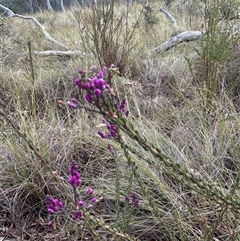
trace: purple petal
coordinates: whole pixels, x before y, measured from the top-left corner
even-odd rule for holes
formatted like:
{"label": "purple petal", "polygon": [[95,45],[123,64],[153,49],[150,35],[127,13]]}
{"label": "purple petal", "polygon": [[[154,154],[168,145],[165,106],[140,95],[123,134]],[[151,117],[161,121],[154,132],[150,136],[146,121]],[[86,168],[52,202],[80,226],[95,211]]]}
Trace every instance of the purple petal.
{"label": "purple petal", "polygon": [[79,79],[75,79],[74,81],[77,86],[82,86],[81,80]]}
{"label": "purple petal", "polygon": [[93,190],[92,188],[88,188],[87,193],[88,195],[92,195],[94,191]]}
{"label": "purple petal", "polygon": [[90,103],[92,102],[92,98],[90,94],[88,92],[85,97],[86,101]]}

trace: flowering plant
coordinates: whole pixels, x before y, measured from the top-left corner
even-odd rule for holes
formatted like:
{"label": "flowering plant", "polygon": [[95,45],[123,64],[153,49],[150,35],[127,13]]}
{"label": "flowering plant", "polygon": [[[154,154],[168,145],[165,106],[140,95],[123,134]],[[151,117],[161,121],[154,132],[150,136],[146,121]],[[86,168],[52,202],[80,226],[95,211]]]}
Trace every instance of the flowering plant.
{"label": "flowering plant", "polygon": [[73,190],[73,198],[71,199],[73,203],[74,208],[72,209],[73,208],[64,207],[64,205],[62,201],[49,195],[46,196],[45,203],[47,207],[47,210],[49,214],[56,214],[62,212],[72,213],[75,220],[82,218],[84,215],[84,210],[88,210],[88,209],[93,207],[93,205],[97,202],[97,198],[93,195],[94,193],[93,189],[89,187],[86,192],[85,199],[86,200],[80,199],[78,199],[78,193],[77,195],[78,188],[81,184],[82,182],[81,175],[78,170],[78,165],[73,161],[70,166],[69,170],[70,174],[68,182],[72,186]]}

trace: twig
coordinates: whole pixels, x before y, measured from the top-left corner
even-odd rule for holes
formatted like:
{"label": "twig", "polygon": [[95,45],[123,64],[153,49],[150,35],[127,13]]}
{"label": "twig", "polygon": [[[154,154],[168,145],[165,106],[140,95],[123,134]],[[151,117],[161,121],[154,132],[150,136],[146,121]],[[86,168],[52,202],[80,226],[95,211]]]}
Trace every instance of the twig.
{"label": "twig", "polygon": [[[65,51],[51,50],[48,50],[44,51],[33,51],[32,54],[42,57],[60,56],[64,57],[64,56],[68,57],[66,56],[77,56],[81,55],[81,52],[77,50],[75,51]],[[21,53],[18,55],[23,56],[28,54],[28,52],[23,52],[25,53]]]}
{"label": "twig", "polygon": [[162,8],[160,8],[159,11],[164,13],[167,17],[173,24],[175,27],[177,25],[177,21],[175,19],[169,12]]}
{"label": "twig", "polygon": [[34,51],[33,54],[36,55],[44,57],[53,56],[77,56],[81,55],[81,52],[79,51],[59,51],[49,50],[47,51]]}
{"label": "twig", "polygon": [[0,8],[4,10],[7,14],[8,17],[16,17],[24,19],[29,19],[33,21],[40,29],[44,35],[46,39],[50,41],[59,46],[60,46],[65,49],[70,49],[67,46],[58,41],[51,37],[51,36],[45,29],[44,25],[40,24],[37,19],[31,16],[26,16],[17,14],[16,15],[13,11],[6,7],[0,4]]}
{"label": "twig", "polygon": [[14,15],[13,11],[12,11],[8,8],[4,6],[1,4],[0,5],[0,9],[3,9],[4,11],[4,15],[6,13],[8,17],[12,17]]}
{"label": "twig", "polygon": [[44,25],[40,24],[37,20],[37,19],[31,16],[25,16],[17,14],[15,14],[11,17],[16,17],[24,19],[30,19],[40,28],[46,39],[54,43],[55,44],[60,46],[66,49],[70,49],[67,46],[58,41],[51,37],[51,36],[45,29]]}

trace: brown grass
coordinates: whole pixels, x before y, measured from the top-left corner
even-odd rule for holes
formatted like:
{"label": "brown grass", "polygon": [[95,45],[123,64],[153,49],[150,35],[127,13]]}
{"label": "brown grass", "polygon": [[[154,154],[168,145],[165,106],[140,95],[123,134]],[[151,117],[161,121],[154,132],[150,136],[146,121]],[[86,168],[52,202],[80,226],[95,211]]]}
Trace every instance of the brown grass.
{"label": "brown grass", "polygon": [[[94,187],[97,196],[104,197],[92,211],[97,216],[108,224],[115,226],[116,167],[114,159],[106,148],[109,140],[101,140],[97,134],[101,120],[101,116],[90,113],[83,109],[73,110],[62,104],[74,96],[83,103],[84,99],[83,94],[73,85],[73,81],[78,75],[78,68],[86,69],[97,63],[93,55],[84,48],[81,37],[82,27],[75,14],[83,14],[84,18],[91,17],[91,10],[85,9],[80,11],[73,9],[64,13],[46,12],[35,16],[54,38],[68,46],[70,50],[81,50],[83,55],[66,59],[55,57],[43,57],[33,56],[32,64],[29,58],[27,43],[31,41],[32,51],[56,50],[56,46],[46,40],[36,26],[29,21],[16,18],[7,19],[5,24],[9,32],[0,43],[0,86],[1,90],[0,103],[13,124],[28,138],[40,155],[37,156],[23,137],[11,125],[4,117],[0,117],[0,236],[14,238],[37,240],[95,240],[84,222],[75,222],[68,216],[55,217],[52,227],[47,227],[48,218],[44,203],[45,195],[51,194],[64,199],[66,194],[70,195],[72,191],[67,184],[69,163],[74,159],[79,165],[83,177],[82,194],[88,186]],[[229,193],[229,188],[236,179],[239,168],[239,103],[237,99],[239,88],[239,49],[236,45],[231,61],[226,60],[219,74],[227,84],[216,95],[212,102],[214,107],[209,114],[204,107],[205,100],[201,91],[203,87],[198,75],[201,65],[196,49],[202,48],[199,42],[183,43],[165,53],[157,54],[149,51],[169,38],[175,30],[164,16],[156,12],[159,21],[147,30],[142,17],[134,36],[135,47],[131,51],[124,76],[115,76],[113,84],[118,96],[126,98],[130,112],[130,118],[136,129],[170,158],[203,179],[220,187],[224,193]],[[147,201],[142,195],[137,182],[133,181],[132,188],[140,197],[140,208],[134,211],[128,233],[142,240],[214,240],[239,240],[239,217],[230,209],[224,210],[215,201],[191,191],[175,179],[170,170],[164,169],[159,161],[126,137],[127,144],[136,151],[132,156],[155,204],[159,215],[155,214]],[[188,10],[178,8],[174,4],[169,10],[177,19],[181,30],[199,30],[204,17],[198,12],[190,16]],[[127,190],[130,171],[121,149],[116,143],[110,142],[118,150],[120,167],[120,206],[123,213],[124,200]],[[134,24],[142,5],[134,5],[130,13],[130,25]],[[116,240],[116,238],[103,229],[95,227],[102,240]],[[67,186],[64,193],[51,171]],[[119,15],[125,7],[116,5]],[[34,81],[31,77],[31,64],[34,69]],[[206,233],[216,224],[213,234]],[[46,163],[52,167],[52,171],[46,168]],[[238,189],[235,195],[239,198]],[[153,3],[157,8],[159,3]]]}

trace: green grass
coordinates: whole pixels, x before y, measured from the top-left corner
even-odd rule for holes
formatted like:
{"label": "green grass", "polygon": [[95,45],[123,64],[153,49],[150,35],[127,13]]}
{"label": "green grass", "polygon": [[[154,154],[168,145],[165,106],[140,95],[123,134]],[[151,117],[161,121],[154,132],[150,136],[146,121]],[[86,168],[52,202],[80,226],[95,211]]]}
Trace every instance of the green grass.
{"label": "green grass", "polygon": [[[68,46],[70,50],[80,50],[83,55],[66,59],[55,57],[41,57],[34,55],[31,62],[27,44],[31,42],[32,51],[58,50],[57,46],[46,40],[41,32],[30,20],[21,20],[17,18],[7,19],[4,23],[8,31],[0,41],[0,102],[1,106],[0,119],[0,228],[6,227],[10,230],[3,235],[10,237],[18,236],[24,239],[39,240],[39,233],[47,239],[52,234],[59,240],[99,240],[132,240],[136,238],[140,240],[240,240],[238,210],[223,202],[213,199],[211,194],[205,194],[183,175],[179,175],[179,169],[189,172],[206,183],[237,200],[239,199],[239,188],[238,183],[240,152],[239,134],[240,128],[238,93],[239,73],[235,70],[239,68],[239,46],[232,47],[232,43],[238,40],[220,37],[232,52],[228,55],[224,52],[217,51],[213,53],[209,49],[213,40],[183,43],[160,55],[149,51],[168,39],[174,30],[168,20],[159,12],[153,12],[159,20],[147,29],[143,14],[139,21],[139,26],[134,31],[127,56],[123,76],[114,76],[112,84],[119,98],[125,97],[130,113],[129,120],[142,136],[177,166],[166,166],[162,160],[148,150],[143,149],[138,141],[132,139],[123,130],[122,135],[132,160],[138,167],[134,175],[124,151],[117,142],[101,139],[96,132],[105,128],[99,126],[102,120],[101,116],[83,109],[74,110],[63,104],[74,97],[84,104],[84,94],[75,87],[73,82],[78,76],[78,68],[86,69],[98,63],[97,55],[103,62],[107,50],[94,53],[94,48],[98,39],[87,40],[91,25],[87,29],[87,35],[83,35],[83,20],[87,21],[91,17],[92,11],[86,8],[81,10],[73,9],[63,14],[46,12],[35,16],[54,38]],[[63,214],[55,217],[52,227],[46,226],[49,220],[44,203],[46,194],[53,195],[69,203],[72,190],[67,184],[69,166],[73,159],[78,163],[83,179],[81,195],[89,185],[95,190],[96,196],[101,198],[91,212],[94,220],[88,219],[77,221],[72,220],[71,215]],[[169,9],[184,30],[194,30],[203,23],[205,17],[198,12],[194,13],[176,7],[177,2]],[[135,191],[140,199],[140,207],[133,210],[130,222],[126,223],[129,212],[125,204],[125,196]],[[133,5],[129,12],[128,18],[130,29],[135,25],[143,5]],[[221,58],[211,75],[205,76],[207,63],[215,60],[217,55]],[[116,148],[118,160],[106,149],[109,142]],[[118,12],[127,11],[123,5],[116,5],[116,14],[113,21],[119,20]],[[217,27],[214,33],[215,40],[222,34]],[[122,41],[125,33],[118,32],[116,36]],[[208,58],[204,58],[201,51],[205,48]],[[233,192],[234,182],[237,189]],[[32,226],[35,232],[29,231]],[[35,73],[33,78],[31,67]],[[211,91],[210,98],[207,91]]]}

